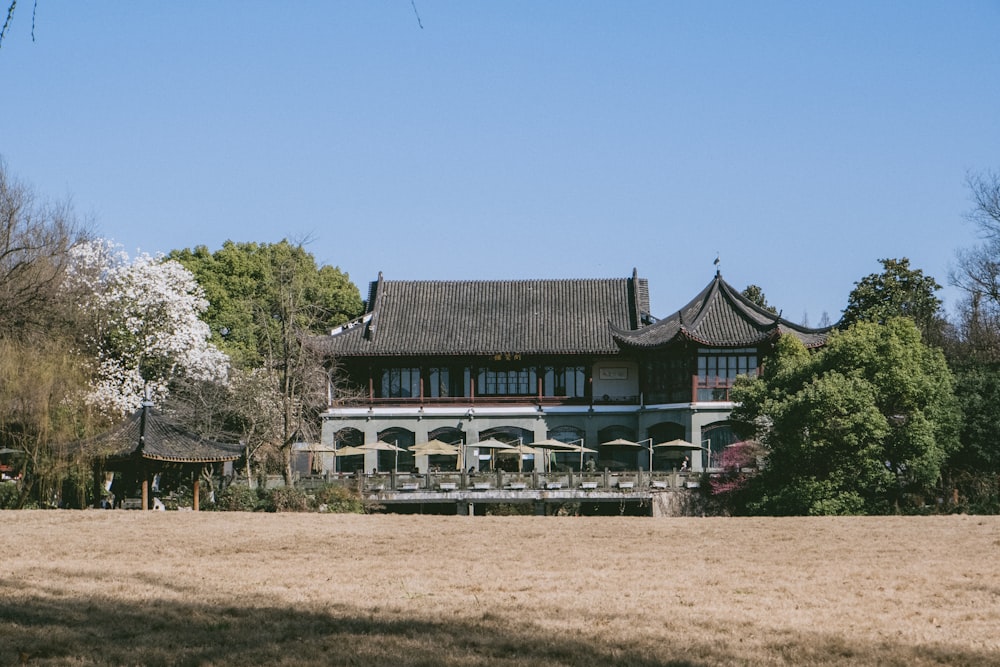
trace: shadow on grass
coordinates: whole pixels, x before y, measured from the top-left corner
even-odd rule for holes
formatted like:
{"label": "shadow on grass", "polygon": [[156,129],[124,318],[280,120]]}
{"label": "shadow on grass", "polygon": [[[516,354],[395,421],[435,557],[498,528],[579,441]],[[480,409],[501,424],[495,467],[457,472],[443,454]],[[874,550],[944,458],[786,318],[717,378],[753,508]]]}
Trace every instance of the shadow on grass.
{"label": "shadow on grass", "polygon": [[32,597],[11,604],[0,596],[0,665],[256,665],[543,666],[588,666],[628,665],[637,667],[759,664],[833,665],[838,664],[925,665],[939,664],[996,665],[997,654],[895,645],[860,645],[819,635],[774,637],[756,648],[713,640],[713,628],[691,629],[696,639],[678,637],[676,642],[632,646],[601,634],[556,636],[505,616],[476,612],[461,618],[426,619],[388,610],[371,611],[340,605],[318,612],[255,606],[240,608],[151,600],[147,605],[96,598],[88,600]]}

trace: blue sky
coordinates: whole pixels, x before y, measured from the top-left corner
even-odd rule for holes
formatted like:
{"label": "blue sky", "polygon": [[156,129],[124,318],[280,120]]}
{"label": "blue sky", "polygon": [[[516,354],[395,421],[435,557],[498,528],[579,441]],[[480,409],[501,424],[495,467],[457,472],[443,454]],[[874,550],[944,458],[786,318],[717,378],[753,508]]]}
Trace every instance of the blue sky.
{"label": "blue sky", "polygon": [[[134,2],[38,0],[34,43],[31,39],[32,4],[21,2],[0,54],[0,152],[9,170],[46,197],[72,199],[78,213],[128,250],[153,252],[225,242],[306,239],[317,260],[345,269],[362,290],[382,270],[388,279],[487,279],[625,277],[636,267],[650,282],[654,315],[667,316],[711,280],[718,252],[724,277],[739,289],[753,282],[793,321],[837,319],[856,280],[880,269],[878,258],[904,256],[944,285],[957,249],[975,243],[965,174],[1000,166],[1000,1],[951,2],[471,2],[414,0],[395,0],[340,2]],[[958,296],[950,287],[941,293],[950,306]]]}

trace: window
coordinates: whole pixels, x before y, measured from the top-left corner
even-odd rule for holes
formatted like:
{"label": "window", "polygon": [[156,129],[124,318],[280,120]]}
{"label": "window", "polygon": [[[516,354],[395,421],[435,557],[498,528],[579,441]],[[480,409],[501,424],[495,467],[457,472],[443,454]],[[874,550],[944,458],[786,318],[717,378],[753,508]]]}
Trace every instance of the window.
{"label": "window", "polygon": [[462,397],[467,395],[466,391],[469,381],[469,369],[460,367],[431,367],[426,370],[425,396],[432,398]]}
{"label": "window", "polygon": [[755,375],[758,369],[756,348],[725,349],[699,348],[698,355],[698,377],[699,391],[698,400],[727,400],[725,388],[730,387],[738,375]]}
{"label": "window", "polygon": [[510,369],[480,369],[477,381],[477,393],[481,395],[504,396],[530,395],[535,393],[536,373],[534,368],[514,368]]}
{"label": "window", "polygon": [[545,369],[544,380],[544,396],[561,396],[577,398],[583,398],[586,394],[586,372],[584,366],[569,366],[565,367],[549,367]]}
{"label": "window", "polygon": [[411,398],[420,396],[420,375],[419,368],[393,368],[383,370],[380,395],[381,398]]}
{"label": "window", "polygon": [[747,348],[727,350],[722,349],[700,348],[698,359],[698,375],[700,380],[734,380],[738,375],[757,374],[757,350],[753,348]]}
{"label": "window", "polygon": [[428,372],[428,395],[434,398],[447,397],[452,395],[449,379],[450,376],[449,369],[445,368],[430,368]]}

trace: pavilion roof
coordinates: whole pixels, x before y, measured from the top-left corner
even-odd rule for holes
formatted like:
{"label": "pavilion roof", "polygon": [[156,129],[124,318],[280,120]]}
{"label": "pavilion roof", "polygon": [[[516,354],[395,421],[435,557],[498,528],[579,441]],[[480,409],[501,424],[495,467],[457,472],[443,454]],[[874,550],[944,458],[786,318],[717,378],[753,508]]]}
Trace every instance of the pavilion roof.
{"label": "pavilion roof", "polygon": [[226,443],[209,440],[180,427],[147,404],[114,428],[90,440],[89,444],[105,453],[108,460],[115,460],[140,458],[158,461],[181,463],[210,463],[232,461],[242,457],[243,445]]}
{"label": "pavilion roof", "polygon": [[623,347],[642,348],[654,348],[685,340],[712,347],[733,347],[754,346],[783,334],[790,334],[799,338],[806,347],[816,347],[824,345],[832,327],[814,329],[795,324],[749,300],[722,279],[721,274],[717,272],[715,277],[697,296],[675,313],[648,326],[635,330],[614,327],[614,337]]}
{"label": "pavilion roof", "polygon": [[387,281],[380,276],[371,286],[366,313],[360,318],[334,331],[326,346],[332,354],[343,357],[366,356],[482,355],[510,353],[531,354],[616,354],[621,350],[615,343],[609,323],[621,330],[637,329],[649,317],[648,283],[634,272],[631,278],[608,279],[432,281]]}

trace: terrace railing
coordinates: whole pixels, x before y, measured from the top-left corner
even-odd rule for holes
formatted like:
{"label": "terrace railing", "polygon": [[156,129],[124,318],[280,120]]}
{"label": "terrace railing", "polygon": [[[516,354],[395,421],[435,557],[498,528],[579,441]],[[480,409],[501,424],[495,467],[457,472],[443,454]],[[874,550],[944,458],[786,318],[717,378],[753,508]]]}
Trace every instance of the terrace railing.
{"label": "terrace railing", "polygon": [[697,474],[668,471],[613,471],[607,469],[596,472],[510,472],[499,470],[472,474],[458,471],[421,473],[417,472],[353,473],[300,476],[296,483],[307,490],[325,484],[361,485],[362,490],[371,493],[388,493],[429,492],[445,494],[457,491],[490,491],[525,492],[574,490],[584,492],[592,491],[641,492],[686,488],[698,479]]}

